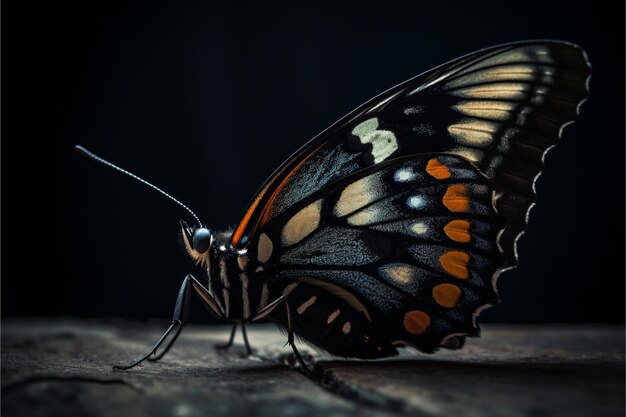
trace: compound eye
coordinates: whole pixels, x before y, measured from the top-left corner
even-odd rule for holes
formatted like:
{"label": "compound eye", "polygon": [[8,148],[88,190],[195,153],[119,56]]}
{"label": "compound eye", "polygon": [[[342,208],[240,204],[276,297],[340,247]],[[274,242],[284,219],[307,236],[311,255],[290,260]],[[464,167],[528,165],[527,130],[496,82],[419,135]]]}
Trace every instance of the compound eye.
{"label": "compound eye", "polygon": [[209,229],[205,228],[200,228],[195,230],[193,234],[192,241],[193,249],[199,253],[205,253],[209,248],[211,244],[211,233]]}

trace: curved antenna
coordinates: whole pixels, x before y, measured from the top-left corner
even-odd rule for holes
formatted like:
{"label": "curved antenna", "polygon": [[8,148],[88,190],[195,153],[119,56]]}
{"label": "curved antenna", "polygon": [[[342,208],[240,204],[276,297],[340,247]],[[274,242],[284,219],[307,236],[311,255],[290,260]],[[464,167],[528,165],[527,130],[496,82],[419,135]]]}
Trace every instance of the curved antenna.
{"label": "curved antenna", "polygon": [[79,145],[75,145],[74,149],[84,156],[116,170],[131,177],[140,182],[152,188],[173,201],[182,207],[190,213],[195,219],[200,227],[203,227],[198,217],[193,211],[184,204],[172,196],[161,189],[143,179],[132,173],[124,169],[119,167],[104,159],[96,155],[83,147]]}

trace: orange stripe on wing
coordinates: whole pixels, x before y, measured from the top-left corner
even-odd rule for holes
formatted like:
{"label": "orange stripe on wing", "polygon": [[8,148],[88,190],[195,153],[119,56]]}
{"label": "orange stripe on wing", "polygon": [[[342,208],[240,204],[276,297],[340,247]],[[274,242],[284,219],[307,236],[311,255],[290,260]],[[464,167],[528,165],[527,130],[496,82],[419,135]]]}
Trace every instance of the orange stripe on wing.
{"label": "orange stripe on wing", "polygon": [[269,182],[256,197],[248,209],[245,213],[242,219],[233,233],[231,240],[231,244],[234,246],[238,245],[248,224],[248,223],[260,201],[265,194],[272,182]]}
{"label": "orange stripe on wing", "polygon": [[278,186],[274,191],[268,202],[265,207],[263,212],[263,216],[260,223],[260,227],[265,226],[270,219],[271,211],[270,209],[273,205],[279,193],[285,186],[293,176],[303,165],[307,161],[314,155],[315,155],[324,144],[323,142],[321,145],[311,152],[304,158],[286,175]]}
{"label": "orange stripe on wing", "polygon": [[[231,240],[232,246],[237,246],[243,237],[253,216],[257,212],[257,208],[265,195],[277,179],[285,171],[282,169],[267,182],[267,183],[255,198],[251,204],[233,233]],[[261,216],[260,226],[264,226],[269,220],[270,212],[269,208],[273,205],[279,193],[293,176],[302,166],[308,160],[319,151],[319,149],[326,143],[322,143],[321,145],[311,152],[296,165],[289,173],[285,175],[279,185],[275,188],[266,204],[264,205]],[[250,233],[252,235],[258,226],[258,224],[253,227]]]}

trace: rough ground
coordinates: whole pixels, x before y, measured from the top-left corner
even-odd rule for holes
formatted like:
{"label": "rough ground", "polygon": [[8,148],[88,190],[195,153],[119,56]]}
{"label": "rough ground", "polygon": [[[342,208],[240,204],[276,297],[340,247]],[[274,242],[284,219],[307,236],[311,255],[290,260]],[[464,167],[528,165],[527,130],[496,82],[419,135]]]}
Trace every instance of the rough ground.
{"label": "rough ground", "polygon": [[[255,349],[256,358],[245,358],[240,342],[228,353],[216,351],[212,344],[227,339],[228,327],[188,326],[171,352],[159,363],[150,363],[130,371],[112,371],[111,365],[123,363],[145,352],[168,325],[162,322],[92,321],[69,319],[5,319],[2,323],[2,398],[1,411],[3,416],[185,416],[325,416],[456,416],[624,416],[624,327],[596,326],[555,326],[483,325],[483,338],[468,341],[462,351],[443,351],[434,355],[424,355],[410,351],[395,359],[370,362],[340,360],[318,355],[314,359],[316,372],[323,382],[315,382],[289,366],[289,348],[283,348],[285,337],[268,325],[250,326],[249,336]],[[302,351],[312,352],[304,345]]]}

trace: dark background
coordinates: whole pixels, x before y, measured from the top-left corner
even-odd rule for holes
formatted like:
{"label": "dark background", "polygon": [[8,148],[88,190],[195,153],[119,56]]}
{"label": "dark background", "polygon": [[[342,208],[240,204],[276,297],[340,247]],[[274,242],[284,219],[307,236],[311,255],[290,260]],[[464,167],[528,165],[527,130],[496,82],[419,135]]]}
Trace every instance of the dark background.
{"label": "dark background", "polygon": [[[289,155],[318,132],[370,97],[420,72],[473,50],[509,41],[536,38],[555,38],[579,43],[588,51],[594,72],[589,99],[577,124],[565,130],[565,142],[546,158],[547,166],[538,184],[538,200],[527,234],[520,240],[520,267],[503,275],[498,283],[503,303],[483,314],[484,322],[624,322],[624,11],[621,2],[538,1],[518,2],[423,2],[360,4],[329,7],[294,5],[274,9],[262,4],[221,6],[206,2],[3,2],[2,20],[2,315],[41,315],[169,317],[177,291],[186,273],[201,274],[190,262],[179,243],[178,218],[191,219],[180,208],[138,183],[79,157],[71,148],[77,142],[164,188],[188,204],[213,228],[234,226],[259,185]],[[201,308],[191,318],[197,322],[212,320]]]}

